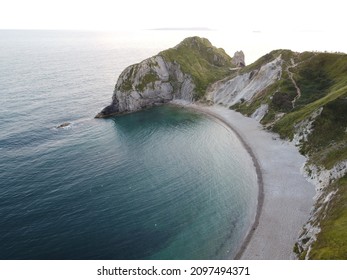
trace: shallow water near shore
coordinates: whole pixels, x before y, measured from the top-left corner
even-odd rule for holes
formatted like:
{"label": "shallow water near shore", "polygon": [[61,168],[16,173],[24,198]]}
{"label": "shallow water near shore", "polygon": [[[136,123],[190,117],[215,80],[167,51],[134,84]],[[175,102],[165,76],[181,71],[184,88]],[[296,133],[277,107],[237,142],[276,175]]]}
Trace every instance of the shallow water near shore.
{"label": "shallow water near shore", "polygon": [[[251,158],[235,135],[223,124],[202,114],[185,109],[171,106],[161,106],[135,113],[108,119],[93,119],[95,113],[109,101],[114,83],[114,64],[121,68],[120,60],[125,66],[145,55],[131,48],[95,44],[96,38],[89,38],[84,34],[66,39],[66,33],[45,33],[40,37],[3,36],[1,73],[0,80],[3,109],[0,114],[0,259],[222,259],[234,256],[254,218],[258,191],[255,171]],[[61,128],[56,127],[65,122],[71,123]]]}

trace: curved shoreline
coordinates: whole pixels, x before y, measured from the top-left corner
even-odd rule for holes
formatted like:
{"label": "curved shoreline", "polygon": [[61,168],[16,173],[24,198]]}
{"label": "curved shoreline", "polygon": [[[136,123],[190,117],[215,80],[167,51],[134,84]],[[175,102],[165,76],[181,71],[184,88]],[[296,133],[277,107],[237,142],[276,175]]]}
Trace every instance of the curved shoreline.
{"label": "curved shoreline", "polygon": [[236,136],[246,150],[250,156],[254,165],[257,177],[258,191],[257,204],[254,222],[252,224],[235,255],[234,259],[238,260],[241,259],[242,255],[247,247],[253,235],[255,230],[259,224],[260,217],[263,205],[264,199],[264,186],[262,174],[259,162],[253,151],[246,141],[244,140],[236,129],[228,123],[220,116],[212,112],[205,110],[204,107],[198,106],[184,106],[194,110],[195,110],[208,116],[218,120],[228,127]]}
{"label": "curved shoreline", "polygon": [[252,238],[255,230],[258,227],[261,213],[264,201],[264,187],[263,178],[259,162],[253,151],[246,141],[242,138],[238,131],[223,119],[219,116],[215,114],[202,110],[200,111],[224,123],[237,137],[248,153],[252,159],[255,169],[257,176],[258,192],[256,212],[254,221],[244,239],[236,254],[235,255],[234,259],[239,260],[242,256],[244,252]]}
{"label": "curved shoreline", "polygon": [[234,259],[294,259],[293,247],[305,222],[308,220],[311,207],[313,206],[314,186],[305,179],[300,170],[306,159],[301,155],[292,143],[280,140],[277,135],[266,131],[254,120],[220,106],[206,106],[194,104],[178,104],[200,112],[219,120],[234,132],[251,157],[256,170],[258,185],[258,201],[254,221],[237,252]]}

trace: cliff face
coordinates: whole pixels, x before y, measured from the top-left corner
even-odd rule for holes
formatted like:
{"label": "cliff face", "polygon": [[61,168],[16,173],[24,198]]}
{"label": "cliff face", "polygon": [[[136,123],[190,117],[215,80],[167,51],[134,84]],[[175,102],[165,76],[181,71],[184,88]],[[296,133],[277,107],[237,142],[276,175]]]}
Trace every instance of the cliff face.
{"label": "cliff face", "polygon": [[282,66],[282,61],[280,54],[277,58],[272,61],[261,66],[260,69],[255,69],[246,73],[240,74],[233,78],[218,83],[218,85],[213,86],[209,88],[208,97],[215,103],[230,106],[240,102],[251,101],[257,93],[261,92],[276,81],[281,78]]}
{"label": "cliff face", "polygon": [[165,103],[175,99],[180,99],[188,101],[198,100],[203,97],[207,86],[211,83],[230,74],[230,67],[236,66],[232,62],[232,58],[227,55],[222,49],[218,49],[211,44],[207,39],[196,37],[192,37],[186,39],[175,47],[162,52],[155,56],[145,60],[137,64],[127,67],[120,75],[115,88],[111,104],[103,109],[96,117],[105,117],[122,113],[134,111],[160,103]]}

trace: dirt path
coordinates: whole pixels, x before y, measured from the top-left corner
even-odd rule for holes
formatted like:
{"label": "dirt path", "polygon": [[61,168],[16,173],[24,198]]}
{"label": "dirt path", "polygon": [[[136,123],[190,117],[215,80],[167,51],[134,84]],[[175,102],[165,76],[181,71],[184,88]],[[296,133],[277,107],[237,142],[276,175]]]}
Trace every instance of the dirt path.
{"label": "dirt path", "polygon": [[288,65],[286,69],[287,72],[293,84],[296,89],[297,94],[293,100],[292,102],[292,106],[293,108],[295,107],[295,103],[301,96],[301,91],[293,77],[294,74],[290,71],[290,68],[292,68],[296,67],[299,63],[295,63],[293,58],[291,58],[291,65]]}

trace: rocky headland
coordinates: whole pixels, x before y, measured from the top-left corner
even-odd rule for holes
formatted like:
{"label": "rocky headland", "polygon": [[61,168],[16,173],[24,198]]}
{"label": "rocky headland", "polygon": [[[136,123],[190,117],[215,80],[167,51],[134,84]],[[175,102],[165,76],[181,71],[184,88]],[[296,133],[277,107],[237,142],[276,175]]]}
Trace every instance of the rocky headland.
{"label": "rocky headland", "polygon": [[103,109],[96,117],[99,118],[135,111],[158,104],[166,103],[175,100],[183,100],[191,102],[203,98],[208,85],[220,79],[227,77],[233,71],[229,69],[244,65],[244,57],[242,52],[238,52],[234,59],[227,55],[223,49],[215,48],[206,38],[192,37],[184,40],[174,48],[166,50],[137,64],[127,67],[120,75],[114,90],[111,104]]}

